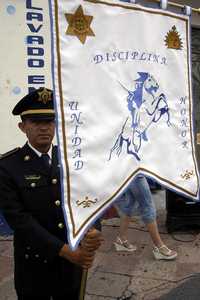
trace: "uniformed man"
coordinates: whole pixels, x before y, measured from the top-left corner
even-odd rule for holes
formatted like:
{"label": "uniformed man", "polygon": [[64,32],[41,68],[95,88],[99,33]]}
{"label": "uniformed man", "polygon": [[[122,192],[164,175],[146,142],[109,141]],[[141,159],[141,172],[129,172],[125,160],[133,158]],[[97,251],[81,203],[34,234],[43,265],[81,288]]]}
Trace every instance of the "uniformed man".
{"label": "uniformed man", "polygon": [[2,156],[0,160],[0,207],[9,225],[14,231],[15,286],[16,291],[18,296],[18,300],[48,300],[52,299],[57,300],[78,300],[82,272],[83,268],[90,268],[94,259],[95,252],[100,245],[102,239],[100,232],[96,230],[90,231],[86,234],[82,244],[75,251],[71,251],[67,243],[67,234],[61,206],[61,197],[59,173],[59,167],[56,146],[52,146],[52,141],[54,136],[55,124],[55,114],[53,106],[53,94],[51,90],[44,88],[40,88],[22,98],[13,110],[13,115],[21,115],[21,121],[18,125],[20,129],[27,137],[28,141],[22,148],[18,148]]}

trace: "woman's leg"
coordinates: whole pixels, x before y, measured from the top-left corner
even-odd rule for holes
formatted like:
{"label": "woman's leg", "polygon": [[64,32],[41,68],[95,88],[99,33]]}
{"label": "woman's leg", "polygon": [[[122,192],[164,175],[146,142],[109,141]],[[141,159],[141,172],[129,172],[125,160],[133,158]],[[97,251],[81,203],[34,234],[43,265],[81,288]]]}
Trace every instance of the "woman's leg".
{"label": "woman's leg", "polygon": [[123,216],[120,216],[120,223],[119,236],[122,241],[126,240],[128,239],[127,235],[128,231],[128,229],[131,219],[131,217],[125,215],[121,215]]}
{"label": "woman's leg", "polygon": [[141,218],[145,225],[146,224],[150,224],[149,227],[154,236],[156,235],[158,238],[158,231],[156,221],[156,209],[148,183],[145,177],[144,176],[140,176],[135,179],[135,181],[131,183],[130,187],[132,195],[132,197],[138,204],[138,210]]}
{"label": "woman's leg", "polygon": [[137,247],[129,243],[128,238],[128,229],[131,219],[131,217],[127,215],[121,215],[120,218],[120,224],[119,235],[117,238],[115,243],[114,244],[117,251],[130,251],[128,252],[135,251]]}
{"label": "woman's leg", "polygon": [[153,253],[155,258],[158,259],[171,260],[177,257],[177,252],[168,248],[164,243],[162,240],[158,230],[158,228],[156,220],[146,224],[146,226],[151,237],[152,241],[154,245]]}
{"label": "woman's leg", "polygon": [[157,224],[156,220],[152,222],[146,224],[146,226],[151,238],[154,245],[159,248],[164,245],[164,244],[159,233]]}
{"label": "woman's leg", "polygon": [[134,207],[134,200],[130,191],[128,190],[116,201],[115,206],[120,216],[120,223],[119,234],[114,244],[117,251],[132,251],[136,250],[136,247],[132,245],[128,242],[128,229],[131,219],[132,214]]}
{"label": "woman's leg", "polygon": [[155,258],[158,259],[164,259],[168,260],[173,259],[177,256],[177,252],[169,249],[164,244],[160,236],[156,220],[156,211],[151,192],[147,181],[146,178],[141,176],[141,177],[136,178],[136,179],[131,186],[131,191],[136,201],[138,201],[139,209],[141,217],[147,228],[151,237],[152,241],[154,245],[153,253]]}

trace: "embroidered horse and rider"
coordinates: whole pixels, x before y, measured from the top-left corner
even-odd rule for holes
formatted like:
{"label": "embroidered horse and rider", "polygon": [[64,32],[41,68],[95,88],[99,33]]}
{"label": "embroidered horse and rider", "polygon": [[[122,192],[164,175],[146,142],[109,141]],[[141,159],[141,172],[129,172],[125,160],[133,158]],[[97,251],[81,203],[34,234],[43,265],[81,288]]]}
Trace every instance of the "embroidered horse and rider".
{"label": "embroidered horse and rider", "polygon": [[129,115],[126,119],[118,136],[113,147],[111,148],[110,152],[109,161],[114,151],[118,156],[121,154],[123,145],[126,144],[126,148],[127,154],[133,155],[139,162],[140,159],[139,152],[142,146],[142,143],[148,141],[148,131],[152,125],[159,122],[161,118],[165,115],[167,125],[170,126],[170,118],[169,109],[167,101],[165,94],[162,93],[157,96],[157,92],[159,89],[159,85],[158,83],[151,74],[144,72],[138,72],[139,78],[135,80],[135,90],[133,91],[126,89],[128,91],[127,102],[127,106],[129,111]]}

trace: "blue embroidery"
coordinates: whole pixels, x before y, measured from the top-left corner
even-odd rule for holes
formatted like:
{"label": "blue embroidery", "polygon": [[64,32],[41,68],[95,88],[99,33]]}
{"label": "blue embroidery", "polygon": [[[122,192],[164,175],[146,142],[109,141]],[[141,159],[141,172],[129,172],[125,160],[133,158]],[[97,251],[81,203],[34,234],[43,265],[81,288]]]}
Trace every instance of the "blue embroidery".
{"label": "blue embroidery", "polygon": [[139,153],[143,142],[148,142],[148,131],[152,124],[158,123],[162,116],[166,115],[166,122],[169,127],[170,125],[170,118],[169,109],[166,97],[163,93],[156,95],[159,89],[159,84],[151,74],[144,72],[138,72],[139,78],[135,80],[135,90],[131,91],[126,89],[128,93],[127,100],[127,104],[129,115],[126,119],[118,136],[113,147],[111,148],[110,152],[109,161],[113,153],[119,156],[121,154],[123,145],[126,144],[126,153],[132,155],[139,161],[141,160]]}
{"label": "blue embroidery", "polygon": [[82,138],[80,134],[80,129],[83,124],[82,119],[82,113],[79,109],[79,102],[77,101],[71,101],[69,102],[70,118],[71,118],[70,122],[72,125],[72,135],[71,139],[72,147],[72,157],[74,164],[74,170],[77,171],[81,170],[83,168],[84,164],[82,158]]}
{"label": "blue embroidery", "polygon": [[182,148],[186,148],[187,149],[189,147],[188,142],[189,124],[189,119],[187,117],[187,109],[186,107],[187,97],[181,97],[180,100],[180,121],[179,128],[181,132],[182,144]]}

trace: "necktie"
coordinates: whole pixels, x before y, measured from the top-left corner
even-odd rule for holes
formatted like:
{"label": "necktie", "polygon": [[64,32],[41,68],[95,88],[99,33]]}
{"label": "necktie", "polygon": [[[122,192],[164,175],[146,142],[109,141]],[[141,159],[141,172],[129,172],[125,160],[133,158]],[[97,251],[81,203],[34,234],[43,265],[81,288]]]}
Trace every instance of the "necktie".
{"label": "necktie", "polygon": [[42,158],[44,162],[46,167],[50,168],[50,158],[48,154],[46,153],[45,153],[41,155],[41,159]]}

